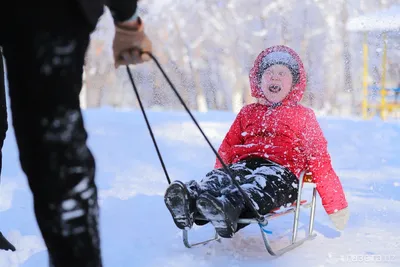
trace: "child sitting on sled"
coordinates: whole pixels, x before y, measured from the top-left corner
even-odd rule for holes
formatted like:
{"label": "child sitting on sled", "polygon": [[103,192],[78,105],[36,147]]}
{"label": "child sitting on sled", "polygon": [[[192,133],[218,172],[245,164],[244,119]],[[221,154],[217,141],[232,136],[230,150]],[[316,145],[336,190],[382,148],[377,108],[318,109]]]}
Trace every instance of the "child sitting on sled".
{"label": "child sitting on sled", "polygon": [[[300,174],[304,169],[311,173],[322,201],[323,207],[338,230],[343,230],[349,218],[348,206],[340,180],[332,168],[330,156],[327,150],[327,143],[313,111],[299,104],[306,87],[306,74],[301,60],[293,50],[285,46],[273,46],[261,52],[257,58],[250,73],[251,93],[259,102],[244,106],[238,114],[225,137],[218,151],[220,156],[260,214],[267,214],[272,210],[296,202]],[[214,170],[210,171],[201,181],[191,181],[187,183],[175,181],[167,188],[164,198],[166,206],[170,212],[177,227],[181,229],[191,228],[194,223],[200,225],[211,221],[220,237],[229,238],[244,225],[237,225],[239,217],[254,217],[239,190],[233,184],[230,177],[217,158]],[[195,221],[194,216],[202,215],[209,221]]]}

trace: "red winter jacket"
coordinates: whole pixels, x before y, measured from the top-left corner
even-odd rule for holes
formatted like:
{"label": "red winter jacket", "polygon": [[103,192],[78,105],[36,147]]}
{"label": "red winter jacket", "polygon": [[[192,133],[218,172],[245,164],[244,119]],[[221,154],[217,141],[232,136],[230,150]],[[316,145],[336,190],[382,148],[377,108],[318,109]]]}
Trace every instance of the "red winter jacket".
{"label": "red winter jacket", "polygon": [[[251,156],[257,156],[266,158],[288,168],[298,177],[303,169],[312,173],[312,177],[317,186],[317,190],[322,200],[323,206],[329,215],[348,206],[341,183],[331,164],[331,159],[327,149],[327,142],[312,110],[303,106],[299,102],[303,95],[306,84],[306,77],[303,65],[298,55],[290,48],[283,46],[276,46],[262,52],[258,57],[250,73],[250,80],[252,95],[257,98],[264,97],[255,77],[258,70],[260,60],[271,51],[281,50],[289,52],[298,61],[300,68],[300,79],[289,94],[278,107],[273,107],[262,104],[251,104],[243,107],[232,124],[219,149],[219,153],[225,163],[229,164],[237,162]],[[221,164],[217,158],[215,168],[222,168]]]}

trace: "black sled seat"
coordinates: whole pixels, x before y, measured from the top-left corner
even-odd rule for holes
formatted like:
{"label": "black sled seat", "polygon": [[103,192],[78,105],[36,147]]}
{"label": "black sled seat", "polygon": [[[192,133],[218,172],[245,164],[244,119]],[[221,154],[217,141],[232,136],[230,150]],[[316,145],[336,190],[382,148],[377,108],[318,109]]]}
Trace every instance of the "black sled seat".
{"label": "black sled seat", "polygon": [[[265,247],[269,254],[273,256],[279,256],[299,246],[308,240],[312,239],[316,236],[313,232],[316,203],[316,184],[312,182],[312,177],[304,171],[300,174],[299,183],[299,187],[297,201],[283,211],[278,210],[272,211],[264,216],[264,222],[260,223],[257,219],[240,218],[238,222],[240,224],[258,224],[260,228]],[[291,243],[287,246],[275,251],[272,248],[267,235],[270,234],[265,228],[270,220],[286,215],[292,214],[294,212],[294,219],[293,223]],[[299,220],[300,210],[302,209],[310,209],[308,232],[305,237],[299,240],[297,238]],[[220,238],[216,232],[213,238],[197,243],[189,243],[189,230],[183,230],[183,242],[186,247],[189,248],[214,241],[220,241]],[[304,188],[312,188],[312,194],[311,201],[302,200],[302,193]],[[206,220],[206,219],[198,216],[197,220]]]}

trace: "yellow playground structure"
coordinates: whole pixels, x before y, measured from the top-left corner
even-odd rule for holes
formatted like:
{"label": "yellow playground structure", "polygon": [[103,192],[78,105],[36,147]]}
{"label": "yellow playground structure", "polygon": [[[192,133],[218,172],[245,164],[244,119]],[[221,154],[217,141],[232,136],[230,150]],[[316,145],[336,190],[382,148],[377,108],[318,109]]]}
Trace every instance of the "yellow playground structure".
{"label": "yellow playground structure", "polygon": [[[378,114],[384,120],[395,111],[400,109],[400,79],[394,87],[388,87],[386,82],[387,76],[388,41],[398,47],[400,40],[400,5],[395,5],[388,9],[370,14],[354,18],[349,20],[346,26],[348,31],[353,32],[361,32],[364,34],[363,49],[363,68],[362,95],[363,93],[361,108],[362,106],[362,117],[366,119]],[[368,33],[374,33],[378,36],[381,36],[382,42],[381,77],[380,86],[373,86],[369,85],[369,66]]]}

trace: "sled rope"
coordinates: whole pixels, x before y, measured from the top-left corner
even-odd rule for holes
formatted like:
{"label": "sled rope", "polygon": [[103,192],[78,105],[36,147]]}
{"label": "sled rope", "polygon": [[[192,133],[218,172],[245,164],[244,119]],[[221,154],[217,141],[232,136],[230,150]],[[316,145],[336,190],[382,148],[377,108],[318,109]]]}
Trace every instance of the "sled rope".
{"label": "sled rope", "polygon": [[146,122],[147,126],[148,129],[154,144],[156,150],[163,169],[165,175],[169,185],[170,183],[171,185],[171,181],[167,171],[166,167],[159,149],[151,127],[150,123],[148,119],[144,108],[135,83],[131,72],[128,65],[126,66],[128,74],[128,75],[132,85],[137,98],[143,115]]}
{"label": "sled rope", "polygon": [[[141,54],[147,54],[156,64],[159,69],[162,73],[167,82],[191,118],[214,153],[218,159],[221,163],[224,169],[230,177],[232,182],[237,188],[242,195],[247,205],[255,215],[255,219],[259,222],[263,224],[265,223],[265,218],[259,214],[247,194],[243,190],[238,183],[232,173],[222,159],[205,134],[197,121],[194,117],[182,98],[158,61],[152,53],[144,51],[140,51]],[[130,79],[141,109],[154,144],[159,158],[163,168],[169,184],[172,183],[171,182],[160,152],[149,122],[148,120],[136,86],[130,69],[128,65],[126,67],[128,75]]]}

